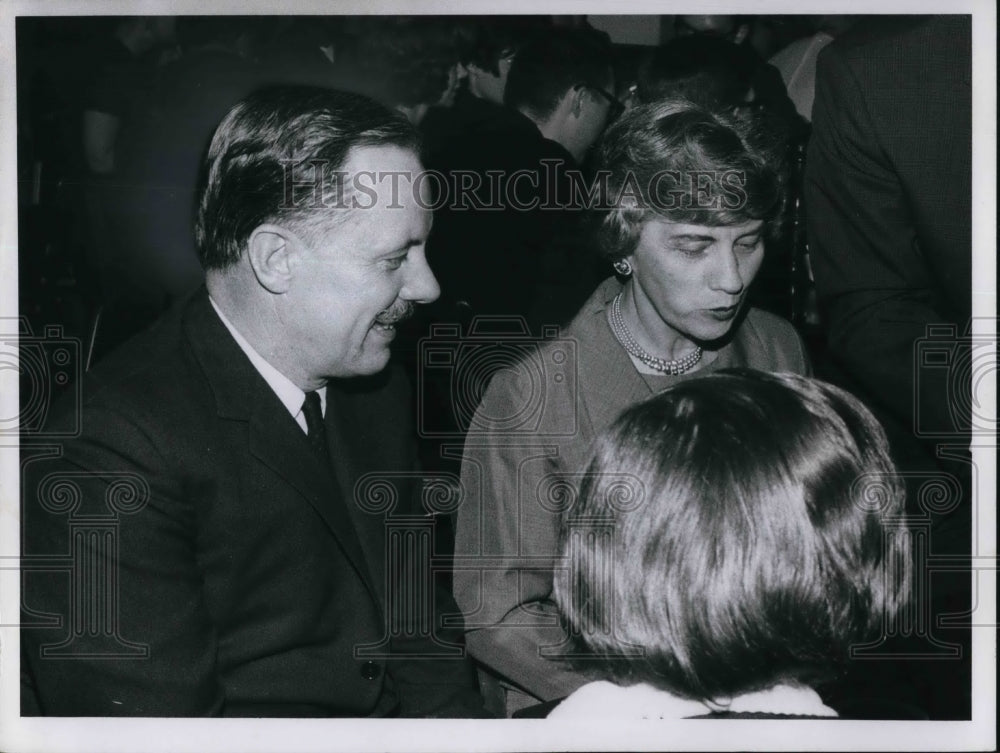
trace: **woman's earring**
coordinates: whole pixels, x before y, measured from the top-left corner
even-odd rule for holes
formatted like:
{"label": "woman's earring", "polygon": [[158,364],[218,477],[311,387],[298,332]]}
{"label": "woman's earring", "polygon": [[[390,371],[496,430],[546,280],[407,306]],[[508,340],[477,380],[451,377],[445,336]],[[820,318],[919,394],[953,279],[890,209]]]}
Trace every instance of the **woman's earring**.
{"label": "woman's earring", "polygon": [[633,270],[629,262],[625,259],[621,259],[613,262],[613,268],[615,269],[616,273],[624,277],[627,277],[631,275]]}

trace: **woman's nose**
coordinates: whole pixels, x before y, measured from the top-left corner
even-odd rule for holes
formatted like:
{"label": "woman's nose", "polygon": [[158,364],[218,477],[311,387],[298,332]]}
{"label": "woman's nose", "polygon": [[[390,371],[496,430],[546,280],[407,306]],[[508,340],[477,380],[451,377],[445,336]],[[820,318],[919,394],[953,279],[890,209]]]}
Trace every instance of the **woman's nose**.
{"label": "woman's nose", "polygon": [[740,294],[746,285],[737,255],[733,249],[727,249],[720,254],[718,261],[713,270],[711,285],[713,289],[722,291],[732,295]]}

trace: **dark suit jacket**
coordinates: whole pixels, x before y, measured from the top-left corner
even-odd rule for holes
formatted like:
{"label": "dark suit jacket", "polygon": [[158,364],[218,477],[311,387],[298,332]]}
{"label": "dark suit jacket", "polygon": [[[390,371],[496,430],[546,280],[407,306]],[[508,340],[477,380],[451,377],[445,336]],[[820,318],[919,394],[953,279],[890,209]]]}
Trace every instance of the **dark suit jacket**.
{"label": "dark suit jacket", "polygon": [[943,368],[915,369],[915,348],[931,324],[952,325],[957,337],[945,338],[944,349],[954,346],[965,332],[971,312],[971,20],[969,16],[937,16],[864,23],[825,48],[818,57],[812,137],[807,158],[805,188],[812,262],[818,293],[828,322],[831,353],[884,417],[892,418],[912,440],[916,429],[954,428],[953,407],[968,404],[962,379],[939,381]]}
{"label": "dark suit jacket", "polygon": [[[307,438],[225,329],[203,291],[110,357],[86,377],[80,433],[53,454],[25,446],[23,460],[24,608],[22,636],[25,688],[22,708],[50,715],[255,716],[476,715],[482,706],[469,665],[427,636],[417,623],[426,611],[405,613],[391,637],[387,627],[386,584],[402,605],[397,584],[415,574],[410,568],[387,567],[386,532],[398,522],[419,528],[424,520],[411,506],[417,483],[406,381],[392,368],[374,378],[329,385],[326,419],[333,473],[309,449]],[[428,601],[431,575],[418,588]],[[62,624],[34,627],[56,615]],[[376,477],[388,486],[365,485]],[[38,571],[48,561],[55,570]]]}
{"label": "dark suit jacket", "polygon": [[474,315],[523,316],[535,330],[542,324],[562,324],[568,321],[602,278],[595,275],[596,260],[587,247],[583,218],[585,179],[571,154],[558,143],[543,136],[534,122],[518,111],[460,92],[454,108],[432,112],[421,126],[428,146],[427,167],[441,172],[449,181],[449,200],[438,206],[427,246],[428,259],[442,286],[442,299],[432,310],[444,311],[443,320],[454,321],[448,307],[458,301],[467,301]]}

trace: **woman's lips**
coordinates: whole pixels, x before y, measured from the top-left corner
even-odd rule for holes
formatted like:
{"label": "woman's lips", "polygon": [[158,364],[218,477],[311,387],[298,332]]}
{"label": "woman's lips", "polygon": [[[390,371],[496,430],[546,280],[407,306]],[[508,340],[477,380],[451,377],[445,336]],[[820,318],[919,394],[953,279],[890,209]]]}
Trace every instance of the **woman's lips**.
{"label": "woman's lips", "polygon": [[738,312],[740,307],[738,303],[731,306],[723,307],[718,307],[707,309],[707,314],[718,321],[728,321],[734,318]]}

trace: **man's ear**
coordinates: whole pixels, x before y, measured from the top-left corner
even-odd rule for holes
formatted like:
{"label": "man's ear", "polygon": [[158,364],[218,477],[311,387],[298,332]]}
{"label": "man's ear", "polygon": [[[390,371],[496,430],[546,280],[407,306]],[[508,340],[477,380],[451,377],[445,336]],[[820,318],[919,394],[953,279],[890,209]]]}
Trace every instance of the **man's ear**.
{"label": "man's ear", "polygon": [[296,237],[280,225],[262,224],[253,230],[248,240],[247,256],[255,276],[260,285],[273,294],[282,294],[288,290],[291,280],[294,263],[292,257],[298,250]]}

